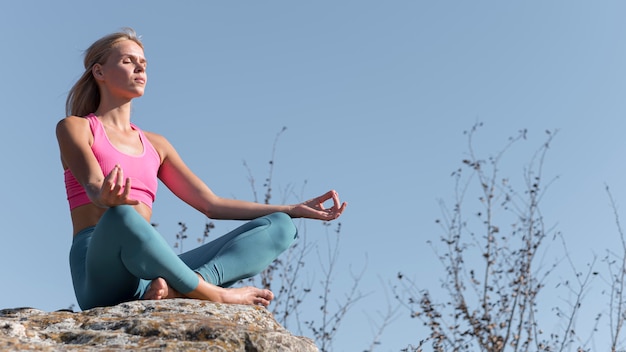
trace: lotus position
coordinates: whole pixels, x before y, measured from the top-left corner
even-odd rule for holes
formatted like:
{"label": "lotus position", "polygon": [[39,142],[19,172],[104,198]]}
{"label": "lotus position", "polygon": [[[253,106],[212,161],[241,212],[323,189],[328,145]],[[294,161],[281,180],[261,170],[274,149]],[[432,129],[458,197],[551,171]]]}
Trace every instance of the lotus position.
{"label": "lotus position", "polygon": [[[98,39],[86,50],[84,61],[85,71],[69,92],[66,104],[66,117],[59,122],[56,129],[73,229],[73,240],[70,252],[71,275],[78,304],[83,310],[138,299],[159,299],[185,297],[225,303],[267,305],[274,299],[272,291],[251,287],[229,287],[239,280],[256,275],[264,269],[293,243],[298,233],[291,219],[299,217],[328,221],[338,218],[346,207],[333,190],[303,203],[290,205],[269,205],[220,197],[190,170],[174,148],[164,136],[142,130],[131,122],[131,101],[143,95],[147,83],[146,62],[142,43],[131,28]],[[212,219],[250,220],[241,226],[209,243],[177,256],[151,224],[152,207],[157,191],[158,179],[184,202]],[[332,202],[332,206],[324,207],[326,201]]]}

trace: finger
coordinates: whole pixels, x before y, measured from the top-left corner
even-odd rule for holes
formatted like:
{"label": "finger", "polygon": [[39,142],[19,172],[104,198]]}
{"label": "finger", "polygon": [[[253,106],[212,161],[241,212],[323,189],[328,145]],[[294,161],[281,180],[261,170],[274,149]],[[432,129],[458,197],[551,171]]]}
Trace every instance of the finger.
{"label": "finger", "polygon": [[322,195],[323,196],[318,197],[318,200],[323,203],[324,202],[327,200],[332,198],[334,192],[335,191],[331,190]]}
{"label": "finger", "polygon": [[130,199],[131,183],[131,179],[127,177],[126,181],[125,186],[122,196],[123,200],[124,198],[124,203],[130,205],[135,205],[139,204],[139,200]]}
{"label": "finger", "polygon": [[117,171],[117,166],[116,164],[106,176],[105,175],[105,180],[110,180],[116,177]]}
{"label": "finger", "polygon": [[117,166],[115,166],[104,179],[103,184],[103,188],[105,184],[108,191],[111,191],[115,185],[115,180],[117,177]]}
{"label": "finger", "polygon": [[113,186],[111,190],[111,195],[115,197],[119,197],[121,194],[123,186],[121,183],[116,182]]}
{"label": "finger", "polygon": [[332,190],[327,192],[321,196],[317,197],[316,200],[318,207],[322,210],[326,210],[324,203],[325,202],[333,197],[333,191]]}
{"label": "finger", "polygon": [[108,191],[109,191],[115,195],[117,195],[119,192],[122,186],[123,181],[120,178],[122,171],[119,166],[120,165],[117,165],[113,167],[113,168],[110,172],[105,179],[108,186]]}
{"label": "finger", "polygon": [[123,171],[121,167],[118,164],[117,169],[117,175],[115,189],[116,192],[114,193],[117,195],[121,194],[124,183],[125,184],[123,175]]}
{"label": "finger", "polygon": [[131,178],[126,178],[126,180],[124,188],[122,195],[123,198],[128,198],[130,193],[131,187]]}
{"label": "finger", "polygon": [[336,209],[329,210],[326,214],[328,220],[332,220],[336,219],[341,216],[347,205],[347,204],[345,201],[341,206]]}
{"label": "finger", "polygon": [[[325,194],[325,201],[331,199],[332,199],[333,204],[331,209],[334,211],[338,211],[340,207],[340,202],[338,194],[335,190],[331,190]],[[324,209],[326,208],[321,208]]]}
{"label": "finger", "polygon": [[347,206],[347,202],[344,202],[336,213],[335,216],[336,214],[335,218],[338,218],[343,212]]}
{"label": "finger", "polygon": [[333,208],[337,210],[341,209],[340,208],[340,202],[339,197],[337,192],[333,190],[332,192]]}

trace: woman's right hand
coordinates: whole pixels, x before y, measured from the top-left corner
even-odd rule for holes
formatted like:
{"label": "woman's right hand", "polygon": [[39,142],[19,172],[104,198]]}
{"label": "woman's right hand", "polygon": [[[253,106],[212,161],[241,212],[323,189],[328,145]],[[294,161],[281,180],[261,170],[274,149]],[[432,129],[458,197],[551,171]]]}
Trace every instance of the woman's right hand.
{"label": "woman's right hand", "polygon": [[237,304],[252,305],[261,305],[265,307],[269,306],[270,302],[274,299],[274,294],[269,290],[265,289],[261,289],[250,286],[245,287],[237,288],[227,288],[223,295],[223,303]]}
{"label": "woman's right hand", "polygon": [[124,179],[122,168],[117,164],[104,179],[96,199],[92,200],[95,205],[102,207],[111,207],[121,205],[135,205],[139,204],[139,201],[130,198],[131,182],[130,178]]}

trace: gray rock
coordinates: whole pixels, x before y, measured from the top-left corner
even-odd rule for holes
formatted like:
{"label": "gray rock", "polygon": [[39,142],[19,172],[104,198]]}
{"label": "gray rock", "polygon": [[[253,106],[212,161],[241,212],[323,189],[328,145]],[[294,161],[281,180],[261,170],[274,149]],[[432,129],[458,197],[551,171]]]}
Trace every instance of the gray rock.
{"label": "gray rock", "polygon": [[281,326],[264,307],[222,304],[190,299],[173,299],[157,301],[133,301],[110,307],[97,308],[77,313],[67,311],[47,312],[31,308],[0,309],[0,351],[107,351],[130,350],[155,351],[280,351],[317,352],[318,348],[310,338],[295,336]]}

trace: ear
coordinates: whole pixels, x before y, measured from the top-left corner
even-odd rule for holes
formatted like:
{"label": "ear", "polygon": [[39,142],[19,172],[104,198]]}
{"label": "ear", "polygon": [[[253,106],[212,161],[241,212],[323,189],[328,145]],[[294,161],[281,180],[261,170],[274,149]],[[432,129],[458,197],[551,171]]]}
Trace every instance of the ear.
{"label": "ear", "polygon": [[92,74],[96,80],[102,80],[104,76],[103,72],[102,71],[102,65],[98,63],[97,63],[92,66]]}

